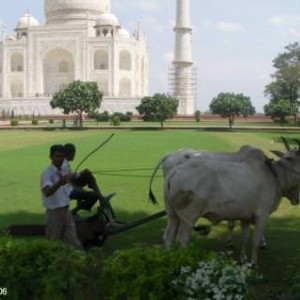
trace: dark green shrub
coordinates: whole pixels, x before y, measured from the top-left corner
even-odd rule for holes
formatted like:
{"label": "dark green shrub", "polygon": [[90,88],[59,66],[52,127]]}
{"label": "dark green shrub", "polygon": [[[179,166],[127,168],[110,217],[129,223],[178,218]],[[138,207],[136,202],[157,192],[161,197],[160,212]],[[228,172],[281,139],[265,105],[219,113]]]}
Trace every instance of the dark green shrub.
{"label": "dark green shrub", "polygon": [[7,239],[1,239],[0,250],[0,269],[2,270],[0,274],[0,283],[7,288],[10,299],[25,299],[29,294],[32,299],[39,299],[37,295],[42,295],[43,291],[43,287],[41,281],[41,279],[46,272],[48,265],[52,263],[56,254],[61,251],[60,246],[55,243],[48,243],[43,240],[39,240],[32,242],[23,242]]}
{"label": "dark green shrub", "polygon": [[132,117],[132,113],[128,112],[125,114],[119,112],[115,112],[112,116],[112,120],[115,117],[119,117],[120,121],[125,122],[126,122],[130,121]]}
{"label": "dark green shrub", "polygon": [[100,290],[102,289],[102,256],[99,249],[94,249],[88,252],[72,250],[73,251],[66,251],[56,256],[54,261],[49,266],[47,270],[47,276],[44,276],[43,283],[45,289],[43,294],[46,299],[53,299],[53,295],[55,299],[99,299]]}
{"label": "dark green shrub", "polygon": [[187,249],[178,249],[167,251],[161,247],[145,248],[138,248],[120,251],[113,256],[108,258],[104,264],[103,293],[109,299],[141,299],[145,300],[156,299],[176,299],[176,292],[172,287],[172,281],[178,276],[182,265],[186,265],[195,266],[201,260],[206,259],[211,255],[201,249],[199,241]]}
{"label": "dark green shrub", "polygon": [[131,112],[126,112],[126,115],[128,119],[128,121],[131,121],[132,119],[133,113]]}
{"label": "dark green shrub", "polygon": [[108,122],[110,118],[109,113],[106,111],[102,112],[104,113],[99,113],[95,114],[94,119],[98,122]]}
{"label": "dark green shrub", "polygon": [[198,109],[195,113],[195,118],[196,122],[200,122],[200,118],[201,114],[199,110]]}
{"label": "dark green shrub", "polygon": [[120,126],[121,121],[120,123],[120,117],[116,115],[115,114],[112,118],[112,125],[115,126]]}
{"label": "dark green shrub", "polygon": [[33,118],[32,121],[32,125],[38,125],[39,121],[37,118]]}
{"label": "dark green shrub", "polygon": [[94,284],[99,282],[98,277],[101,277],[101,266],[102,258],[99,248],[91,252],[77,251],[60,242],[50,241],[44,239],[28,240],[24,241],[7,238],[0,238],[0,280],[1,286],[6,287],[8,292],[7,299],[29,299],[33,300],[46,299],[93,299],[91,295],[98,294],[99,286]]}
{"label": "dark green shrub", "polygon": [[54,119],[49,119],[49,123],[52,124],[54,123]]}
{"label": "dark green shrub", "polygon": [[294,260],[292,265],[287,266],[286,278],[286,282],[285,286],[286,286],[289,293],[295,297],[292,299],[300,299],[300,251],[299,249],[296,253]]}
{"label": "dark green shrub", "polygon": [[19,125],[19,121],[16,119],[11,119],[10,121],[10,125],[13,126],[18,126]]}

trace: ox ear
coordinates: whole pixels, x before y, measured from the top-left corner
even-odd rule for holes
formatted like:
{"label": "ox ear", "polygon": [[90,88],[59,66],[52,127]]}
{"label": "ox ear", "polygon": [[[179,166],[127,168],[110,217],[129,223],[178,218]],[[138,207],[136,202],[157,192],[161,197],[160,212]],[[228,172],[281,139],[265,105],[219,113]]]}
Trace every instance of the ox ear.
{"label": "ox ear", "polygon": [[300,153],[300,140],[296,139],[293,139],[293,140],[298,146],[298,150]]}
{"label": "ox ear", "polygon": [[282,136],[281,137],[281,138],[287,151],[290,151],[291,149],[291,148],[287,140],[287,139]]}
{"label": "ox ear", "polygon": [[299,185],[297,185],[291,188],[287,191],[285,197],[286,195],[286,198],[290,200],[290,202],[294,205],[299,203],[299,193],[300,189]]}
{"label": "ox ear", "polygon": [[276,150],[270,150],[270,152],[271,152],[277,156],[277,157],[282,158],[284,155],[284,153],[280,151]]}

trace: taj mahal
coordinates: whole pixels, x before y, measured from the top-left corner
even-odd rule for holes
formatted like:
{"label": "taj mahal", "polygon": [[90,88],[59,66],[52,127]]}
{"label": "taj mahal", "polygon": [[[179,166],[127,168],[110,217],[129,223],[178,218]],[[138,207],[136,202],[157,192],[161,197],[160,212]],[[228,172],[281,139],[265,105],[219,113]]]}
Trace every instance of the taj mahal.
{"label": "taj mahal", "polygon": [[[112,13],[110,0],[44,0],[45,24],[41,24],[32,14],[26,13],[16,21],[15,34],[9,36],[4,29],[0,45],[0,113],[4,114],[29,115],[53,115],[62,113],[59,109],[54,110],[50,107],[49,103],[54,93],[65,87],[73,80],[92,81],[97,82],[99,89],[104,93],[100,111],[117,112],[136,112],[135,107],[139,105],[142,98],[148,95],[148,79],[149,67],[147,42],[139,24],[132,34],[122,26],[117,17]],[[192,64],[189,52],[187,64],[176,60],[176,68],[182,65],[186,68]],[[176,30],[180,34],[189,35],[191,30],[181,30],[177,25]],[[190,0],[176,0],[182,5]],[[184,24],[185,29],[188,24]]]}

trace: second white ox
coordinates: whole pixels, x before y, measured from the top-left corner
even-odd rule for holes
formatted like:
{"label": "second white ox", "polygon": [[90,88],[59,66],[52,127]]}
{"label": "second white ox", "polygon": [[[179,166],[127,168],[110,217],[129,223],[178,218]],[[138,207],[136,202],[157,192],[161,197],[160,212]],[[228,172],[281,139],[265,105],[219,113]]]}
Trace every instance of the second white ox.
{"label": "second white ox", "polygon": [[[204,217],[213,222],[225,220],[241,220],[244,232],[248,232],[249,223],[255,223],[254,235],[252,245],[252,261],[257,262],[257,249],[260,238],[264,230],[269,214],[276,210],[284,193],[300,184],[300,150],[293,150],[286,152],[280,160],[268,166],[262,162],[264,153],[256,149],[255,155],[251,155],[241,162],[237,163],[193,158],[173,169],[166,176],[164,186],[164,194],[168,223],[164,237],[166,246],[170,247],[173,239],[177,235],[182,246],[187,245],[194,225],[199,217]],[[242,256],[246,256],[246,241],[247,237],[245,233],[241,251]],[[299,200],[291,198],[292,204],[298,204]]]}
{"label": "second white ox", "polygon": [[[165,156],[160,160],[152,176],[150,184],[150,197],[154,202],[156,201],[151,188],[152,182],[155,175],[160,166],[162,167],[164,179],[172,169],[177,167],[185,163],[189,160],[196,157],[199,159],[221,161],[225,161],[236,162],[240,163],[248,159],[255,159],[257,163],[265,164],[266,158],[261,150],[248,145],[242,145],[239,151],[235,152],[212,152],[190,149],[183,149]],[[227,242],[228,246],[232,246],[232,236],[233,230],[235,226],[235,221],[228,221],[228,231]],[[260,247],[265,248],[267,244],[263,235],[260,240]]]}

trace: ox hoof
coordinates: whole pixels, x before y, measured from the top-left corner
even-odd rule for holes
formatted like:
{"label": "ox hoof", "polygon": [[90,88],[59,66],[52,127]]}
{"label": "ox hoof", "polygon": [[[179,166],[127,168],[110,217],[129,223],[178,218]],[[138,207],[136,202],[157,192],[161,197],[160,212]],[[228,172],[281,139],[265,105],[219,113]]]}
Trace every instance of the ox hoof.
{"label": "ox hoof", "polygon": [[[240,262],[243,264],[248,263],[248,259],[247,255],[241,255],[240,258]],[[251,263],[252,265],[252,262]]]}
{"label": "ox hoof", "polygon": [[263,250],[264,250],[268,249],[268,245],[266,244],[263,244],[259,245],[259,248]]}

